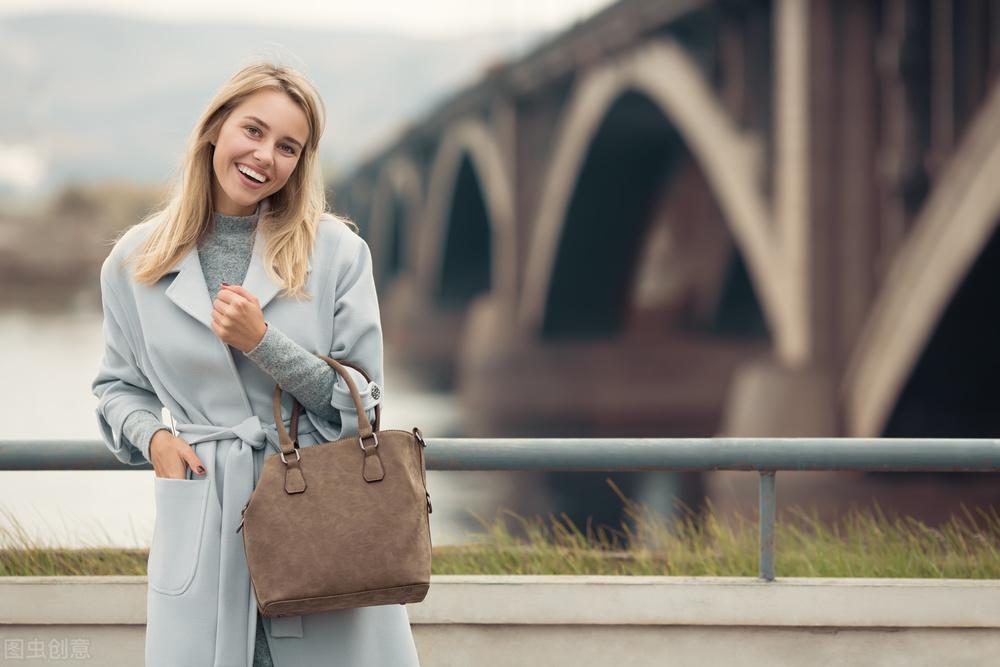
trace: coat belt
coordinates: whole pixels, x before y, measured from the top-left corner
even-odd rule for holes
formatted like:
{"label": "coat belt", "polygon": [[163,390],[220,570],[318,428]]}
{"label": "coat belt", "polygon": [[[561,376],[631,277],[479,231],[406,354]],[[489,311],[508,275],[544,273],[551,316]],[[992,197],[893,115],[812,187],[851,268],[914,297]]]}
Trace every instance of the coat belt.
{"label": "coat belt", "polygon": [[[175,424],[178,433],[182,432],[194,435],[192,439],[185,438],[191,445],[211,440],[229,439],[235,437],[240,439],[254,449],[260,450],[264,448],[270,443],[276,452],[280,451],[277,429],[275,424],[262,424],[258,415],[252,415],[238,424],[231,426],[219,426],[207,424],[190,423],[180,422]],[[312,433],[317,430],[309,419],[299,417],[298,434]],[[291,425],[290,420],[286,420],[286,432],[290,430]]]}

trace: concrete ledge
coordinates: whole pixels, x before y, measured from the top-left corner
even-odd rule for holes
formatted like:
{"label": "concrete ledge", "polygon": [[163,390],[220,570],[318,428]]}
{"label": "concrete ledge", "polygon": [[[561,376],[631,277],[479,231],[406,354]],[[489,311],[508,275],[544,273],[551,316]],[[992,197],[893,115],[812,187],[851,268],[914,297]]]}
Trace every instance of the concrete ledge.
{"label": "concrete ledge", "polygon": [[738,577],[513,576],[440,576],[433,579],[430,591],[422,604],[409,606],[411,623],[643,625],[907,627],[963,627],[1000,628],[1000,580],[824,578],[778,578],[772,582]]}
{"label": "concrete ledge", "polygon": [[[753,578],[723,577],[517,576],[436,576],[423,603],[406,605],[413,625],[443,623],[525,625],[575,624],[596,625],[705,625],[1000,628],[1000,580],[828,578],[779,578],[769,583]],[[141,576],[112,577],[0,577],[0,624],[145,625],[146,578]]]}
{"label": "concrete ledge", "polygon": [[[983,665],[1000,656],[1000,580],[852,579],[778,578],[773,582],[734,577],[497,576],[435,576],[425,601],[407,606],[423,666],[452,665],[605,665],[660,665],[667,655],[671,665],[698,665],[725,659],[743,665],[774,664],[779,653],[793,652],[795,665],[851,664],[856,665]],[[146,577],[0,577],[0,640],[46,642],[87,638],[90,659],[103,666],[142,664]],[[65,661],[38,657],[32,664]]]}

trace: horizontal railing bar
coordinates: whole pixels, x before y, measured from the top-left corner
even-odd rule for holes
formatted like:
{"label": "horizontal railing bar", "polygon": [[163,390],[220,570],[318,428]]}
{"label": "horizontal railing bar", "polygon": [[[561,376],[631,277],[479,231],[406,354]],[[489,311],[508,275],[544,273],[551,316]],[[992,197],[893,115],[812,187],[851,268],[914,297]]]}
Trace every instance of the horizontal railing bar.
{"label": "horizontal railing bar", "polygon": [[[426,438],[425,460],[428,470],[473,470],[622,471],[665,470],[684,471],[711,470],[812,470],[930,472],[1000,472],[1000,440],[986,439],[751,438]],[[0,470],[121,470],[150,469],[150,464],[127,466],[120,463],[100,440],[38,440],[0,440]]]}

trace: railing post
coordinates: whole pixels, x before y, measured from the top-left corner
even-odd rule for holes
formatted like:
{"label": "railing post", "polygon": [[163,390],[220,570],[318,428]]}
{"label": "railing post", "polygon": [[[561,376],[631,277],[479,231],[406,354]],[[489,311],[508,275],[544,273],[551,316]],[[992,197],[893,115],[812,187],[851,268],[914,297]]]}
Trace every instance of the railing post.
{"label": "railing post", "polygon": [[759,535],[760,545],[759,568],[759,577],[767,581],[774,581],[774,542],[776,498],[775,493],[775,471],[760,471],[759,486]]}

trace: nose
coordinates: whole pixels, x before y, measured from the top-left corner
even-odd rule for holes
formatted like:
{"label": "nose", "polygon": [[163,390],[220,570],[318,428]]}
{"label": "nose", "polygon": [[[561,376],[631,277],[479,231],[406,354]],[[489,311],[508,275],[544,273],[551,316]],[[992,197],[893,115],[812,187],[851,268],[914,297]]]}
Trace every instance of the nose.
{"label": "nose", "polygon": [[269,149],[262,147],[257,147],[254,151],[253,155],[255,160],[262,168],[269,168],[273,162],[273,157],[272,153]]}

